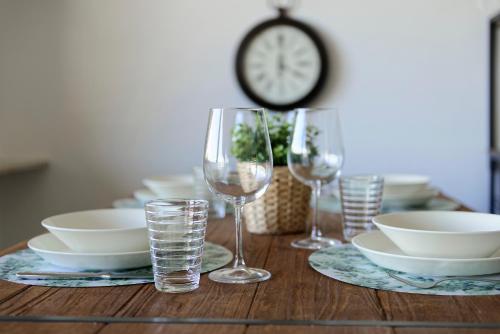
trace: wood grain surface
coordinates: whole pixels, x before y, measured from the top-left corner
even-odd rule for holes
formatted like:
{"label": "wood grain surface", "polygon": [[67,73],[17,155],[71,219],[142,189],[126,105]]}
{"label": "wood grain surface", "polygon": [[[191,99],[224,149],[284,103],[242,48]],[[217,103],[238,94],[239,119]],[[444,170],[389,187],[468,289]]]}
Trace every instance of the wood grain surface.
{"label": "wood grain surface", "polygon": [[[0,280],[0,316],[18,316],[114,317],[112,319],[161,317],[172,318],[246,319],[259,320],[353,320],[458,322],[469,326],[473,323],[500,323],[500,296],[469,297],[417,295],[383,291],[354,286],[334,280],[320,274],[309,267],[307,259],[311,252],[290,247],[290,242],[301,235],[272,236],[244,234],[247,265],[268,269],[272,274],[271,280],[257,284],[241,285],[226,285],[209,281],[207,275],[202,275],[200,288],[189,294],[167,294],[156,291],[153,284],[90,288],[56,288],[21,285]],[[450,328],[410,328],[393,325],[365,326],[313,326],[249,324],[176,324],[87,322],[66,323],[56,322],[30,322],[4,321],[0,324],[0,333],[65,333],[69,331],[85,333],[157,333],[164,332],[187,333],[304,333],[312,330],[316,333],[330,332],[334,328],[336,333],[399,333],[403,334],[436,333],[498,333],[500,329]],[[210,221],[206,239],[234,250],[234,228],[231,216],[222,220]],[[330,235],[340,238],[340,216],[322,213],[321,218]],[[4,254],[26,247],[24,242],[0,252]]]}

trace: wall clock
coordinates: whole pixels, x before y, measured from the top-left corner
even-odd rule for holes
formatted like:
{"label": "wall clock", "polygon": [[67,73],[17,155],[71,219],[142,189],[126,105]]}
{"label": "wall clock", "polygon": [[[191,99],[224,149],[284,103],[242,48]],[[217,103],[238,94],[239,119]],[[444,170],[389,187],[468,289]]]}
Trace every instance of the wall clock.
{"label": "wall clock", "polygon": [[326,49],[318,34],[308,25],[289,17],[285,8],[279,7],[279,17],[262,22],[249,31],[242,41],[237,52],[236,61],[236,73],[238,81],[242,89],[249,98],[262,107],[278,111],[286,111],[297,107],[301,107],[308,103],[317,95],[324,84],[328,68]]}

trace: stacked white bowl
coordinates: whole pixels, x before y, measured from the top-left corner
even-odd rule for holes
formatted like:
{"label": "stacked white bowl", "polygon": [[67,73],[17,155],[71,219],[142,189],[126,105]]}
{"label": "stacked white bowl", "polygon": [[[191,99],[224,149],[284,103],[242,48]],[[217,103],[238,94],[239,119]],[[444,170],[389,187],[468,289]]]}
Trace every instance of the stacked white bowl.
{"label": "stacked white bowl", "polygon": [[430,180],[429,176],[408,174],[383,174],[384,180],[383,201],[385,206],[390,207],[422,207],[438,195],[438,190],[430,185]]}
{"label": "stacked white bowl", "polygon": [[189,174],[176,174],[178,175],[160,176],[149,177],[142,180],[143,185],[147,187],[145,188],[136,190],[133,194],[135,199],[138,201],[140,206],[143,207],[146,202],[157,199],[180,198],[194,198],[195,194],[193,185],[194,181],[193,176]]}
{"label": "stacked white bowl", "polygon": [[31,239],[28,244],[30,248],[47,261],[57,266],[82,270],[112,270],[134,268],[150,265],[150,261],[146,222],[143,209],[103,209],[75,212],[49,217],[42,221],[42,225],[50,232]]}
{"label": "stacked white bowl", "polygon": [[176,198],[195,199],[204,199],[209,201],[209,217],[216,218],[223,218],[225,215],[225,204],[222,200],[215,198],[208,188],[203,175],[203,171],[201,167],[193,167],[193,174],[182,174],[166,176],[150,177],[143,180],[143,184],[148,188],[134,192],[134,197],[142,204],[149,200],[160,198],[167,199]]}
{"label": "stacked white bowl", "polygon": [[489,257],[500,248],[500,216],[482,213],[451,211],[412,211],[414,212],[394,213],[377,216],[373,220],[374,224],[405,253],[412,256],[436,258],[456,258],[460,259]]}
{"label": "stacked white bowl", "polygon": [[161,176],[149,177],[143,180],[143,184],[152,192],[159,198],[192,198],[195,196],[194,183],[194,179],[192,175],[188,174],[179,174],[177,175]]}
{"label": "stacked white bowl", "polygon": [[421,275],[445,276],[466,275],[480,275],[500,273],[500,216],[491,214],[455,211],[410,211],[378,215],[372,221],[381,230],[358,235],[352,241],[353,245],[357,248],[370,260],[381,267]]}

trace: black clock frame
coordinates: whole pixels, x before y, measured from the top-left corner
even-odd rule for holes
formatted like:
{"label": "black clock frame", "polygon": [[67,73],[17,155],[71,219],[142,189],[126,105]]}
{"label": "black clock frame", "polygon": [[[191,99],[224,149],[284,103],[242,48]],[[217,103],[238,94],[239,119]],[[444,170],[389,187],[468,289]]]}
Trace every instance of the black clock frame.
{"label": "black clock frame", "polygon": [[[256,103],[261,106],[274,111],[287,111],[299,107],[303,107],[318,95],[326,80],[328,71],[329,70],[326,49],[318,34],[312,28],[306,24],[288,17],[282,12],[279,17],[262,22],[249,31],[242,41],[237,52],[235,66],[238,83],[247,96]],[[319,53],[321,70],[318,78],[315,84],[309,93],[298,101],[286,104],[275,104],[267,101],[258,96],[250,87],[244,74],[244,55],[252,40],[263,31],[277,25],[286,25],[291,26],[300,30],[310,37],[317,49]]]}

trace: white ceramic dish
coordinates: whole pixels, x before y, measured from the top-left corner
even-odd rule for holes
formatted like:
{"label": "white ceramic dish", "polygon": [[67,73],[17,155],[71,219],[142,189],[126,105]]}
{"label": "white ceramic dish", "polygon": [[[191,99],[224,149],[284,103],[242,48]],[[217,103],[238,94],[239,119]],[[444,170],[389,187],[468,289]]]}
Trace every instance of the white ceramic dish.
{"label": "white ceramic dish", "polygon": [[158,190],[154,192],[157,196],[157,197],[165,199],[174,198],[193,198],[195,193],[195,190],[193,185],[189,185],[191,186],[177,187],[165,187],[160,190]]}
{"label": "white ceramic dish", "polygon": [[182,174],[180,175],[164,176],[150,177],[143,180],[143,184],[156,195],[165,198],[171,198],[178,197],[176,198],[189,197],[194,194],[194,177],[189,174]]}
{"label": "white ceramic dish", "polygon": [[75,251],[88,253],[89,252],[99,253],[104,252],[127,252],[144,251],[149,249],[147,234],[147,228],[144,210],[140,209],[104,209],[100,210],[93,210],[70,213],[50,217],[42,221],[42,225],[58,238],[71,249]]}
{"label": "white ceramic dish", "polygon": [[[383,193],[383,205],[390,207],[415,207],[424,206],[439,194],[439,190],[434,187],[425,187],[416,191],[412,192],[386,192],[385,187]],[[333,196],[340,200],[340,192],[338,188],[331,190]]]}
{"label": "white ceramic dish", "polygon": [[469,212],[449,211],[414,211],[380,215],[373,218],[374,224],[406,254],[414,256],[449,258],[478,258],[489,257],[500,248],[500,215]]}
{"label": "white ceramic dish", "polygon": [[140,209],[144,208],[143,204],[137,200],[132,198],[125,198],[121,199],[114,200],[112,204],[113,208],[140,208]]}
{"label": "white ceramic dish", "polygon": [[81,253],[70,250],[69,248],[52,234],[48,233],[35,237],[28,242],[28,247],[48,262],[57,266],[81,270],[118,270],[136,268],[151,265],[150,255],[149,250],[136,252],[102,253]]}
{"label": "white ceramic dish", "polygon": [[439,194],[439,190],[437,188],[427,187],[429,188],[424,188],[413,193],[391,194],[383,194],[383,205],[391,207],[417,207],[424,206]]}
{"label": "white ceramic dish", "polygon": [[186,191],[173,191],[169,193],[165,192],[163,196],[156,194],[148,189],[141,189],[134,191],[133,195],[135,199],[137,199],[143,206],[147,202],[153,200],[159,199],[186,198],[197,198],[200,196],[195,196],[196,191],[195,187],[191,187]]}
{"label": "white ceramic dish", "polygon": [[151,190],[147,189],[141,189],[134,191],[133,196],[134,194],[134,198],[140,202],[143,206],[146,202],[153,200],[161,198],[160,197],[154,194]]}
{"label": "white ceramic dish", "polygon": [[404,174],[387,174],[383,175],[384,181],[384,194],[387,196],[396,196],[404,194],[412,194],[427,188],[430,182],[430,177],[422,175]]}
{"label": "white ceramic dish", "polygon": [[380,231],[374,231],[361,234],[352,239],[352,243],[357,249],[371,261],[379,266],[389,269],[399,271],[420,275],[441,276],[483,275],[496,273],[500,272],[500,250],[489,258],[463,259],[429,258],[408,256]]}
{"label": "white ceramic dish", "polygon": [[[460,207],[460,205],[454,201],[443,198],[433,198],[422,207],[417,210],[438,211],[453,211]],[[336,213],[341,213],[341,205],[339,199],[332,196],[326,196],[324,197],[320,197],[319,204],[319,208],[324,211]],[[383,213],[398,212],[404,211],[408,211],[406,207],[398,206],[385,206],[383,202],[382,211]]]}

